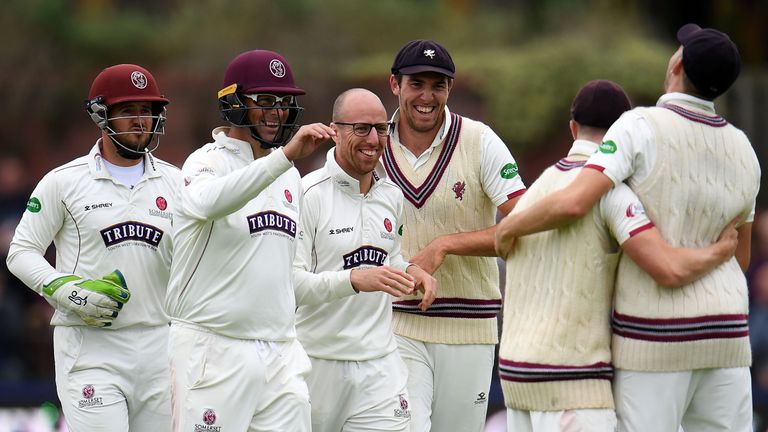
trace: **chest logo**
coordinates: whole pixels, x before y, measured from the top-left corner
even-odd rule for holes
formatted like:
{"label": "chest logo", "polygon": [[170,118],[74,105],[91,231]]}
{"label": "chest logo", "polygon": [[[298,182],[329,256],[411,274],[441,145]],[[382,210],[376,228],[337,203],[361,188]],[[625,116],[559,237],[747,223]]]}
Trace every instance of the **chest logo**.
{"label": "chest logo", "polygon": [[167,201],[164,197],[160,196],[156,198],[156,204],[159,210],[164,211],[162,210],[166,210],[167,206]]}
{"label": "chest logo", "polygon": [[386,251],[380,248],[368,245],[364,245],[347,254],[343,255],[344,264],[343,269],[350,269],[362,266],[380,266],[384,265],[388,255]]}
{"label": "chest logo", "polygon": [[110,247],[128,241],[136,241],[145,243],[157,248],[164,234],[162,230],[154,226],[134,221],[128,221],[111,226],[100,231],[103,240],[106,247]]}
{"label": "chest logo", "polygon": [[288,202],[288,203],[292,203],[292,199],[293,200],[291,192],[287,189],[283,191],[285,192],[284,193],[285,197]]}
{"label": "chest logo", "polygon": [[465,182],[459,181],[453,185],[452,190],[455,194],[455,198],[459,200],[463,200],[463,196],[465,192],[465,188],[466,186]]}
{"label": "chest logo", "polygon": [[295,238],[296,234],[296,222],[289,217],[273,211],[267,211],[254,214],[247,217],[248,224],[250,233],[253,234],[268,230],[281,232]]}
{"label": "chest logo", "polygon": [[387,231],[387,232],[391,232],[393,227],[391,221],[387,218],[385,218],[384,221],[384,226]]}

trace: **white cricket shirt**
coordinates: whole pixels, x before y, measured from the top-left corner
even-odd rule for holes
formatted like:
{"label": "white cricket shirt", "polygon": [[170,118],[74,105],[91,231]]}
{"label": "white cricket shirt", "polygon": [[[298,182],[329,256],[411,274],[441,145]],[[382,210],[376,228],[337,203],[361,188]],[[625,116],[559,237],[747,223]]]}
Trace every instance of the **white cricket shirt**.
{"label": "white cricket shirt", "polygon": [[[140,181],[132,188],[114,180],[104,165],[98,141],[88,155],[76,159],[49,172],[38,184],[34,190],[11,243],[7,262],[9,270],[36,292],[41,293],[43,285],[63,275],[72,274],[91,279],[100,278],[116,269],[121,271],[131,292],[131,298],[108,329],[117,329],[134,326],[154,326],[167,324],[168,320],[163,307],[173,248],[172,237],[173,214],[176,206],[178,189],[181,183],[181,175],[179,169],[150,155],[144,157],[145,172]],[[86,325],[75,313],[56,310],[51,325]],[[56,249],[56,264],[54,269],[43,256],[52,241]]]}
{"label": "white cricket shirt", "polygon": [[387,265],[405,271],[409,264],[402,258],[400,248],[402,220],[403,196],[399,188],[381,176],[375,175],[375,182],[367,194],[361,195],[358,181],[344,172],[335,161],[334,149],[330,149],[324,167],[305,176],[302,181],[305,189],[304,204],[301,217],[299,240],[295,262],[298,337],[310,356],[324,359],[358,361],[381,357],[397,349],[392,330],[392,313],[391,296],[382,292],[355,294],[349,279],[352,269]]}
{"label": "white cricket shirt", "polygon": [[205,145],[191,154],[182,168],[184,181],[176,214],[174,242],[177,246],[172,267],[172,275],[166,300],[167,309],[172,319],[195,324],[227,337],[270,341],[285,341],[295,338],[295,302],[292,279],[292,264],[296,246],[295,240],[302,192],[300,175],[280,149],[255,160],[249,143],[226,136],[227,128],[216,128],[212,133],[215,142]]}

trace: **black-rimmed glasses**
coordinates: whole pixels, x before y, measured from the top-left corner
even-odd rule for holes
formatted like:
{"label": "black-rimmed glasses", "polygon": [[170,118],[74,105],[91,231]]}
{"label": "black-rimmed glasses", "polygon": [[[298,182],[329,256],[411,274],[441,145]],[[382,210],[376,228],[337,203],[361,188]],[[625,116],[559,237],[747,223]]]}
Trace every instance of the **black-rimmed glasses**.
{"label": "black-rimmed glasses", "polygon": [[334,121],[333,123],[339,125],[352,126],[352,130],[354,134],[358,136],[365,137],[369,135],[371,129],[375,129],[378,136],[387,136],[390,134],[392,123],[388,122],[374,124],[366,123],[356,123],[340,122]]}
{"label": "black-rimmed glasses", "polygon": [[272,94],[245,94],[245,96],[254,101],[257,106],[263,108],[286,108],[294,105],[295,101],[295,95],[289,95],[279,96]]}

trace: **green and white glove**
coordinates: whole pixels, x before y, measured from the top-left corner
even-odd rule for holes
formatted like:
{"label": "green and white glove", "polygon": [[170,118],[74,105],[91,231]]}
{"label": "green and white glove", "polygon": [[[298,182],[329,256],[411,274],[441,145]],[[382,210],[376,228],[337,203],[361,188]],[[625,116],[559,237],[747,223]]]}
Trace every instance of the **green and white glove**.
{"label": "green and white glove", "polygon": [[130,292],[127,287],[123,275],[118,269],[100,279],[84,279],[75,275],[64,276],[56,279],[43,286],[43,293],[50,298],[57,309],[70,310],[76,313],[88,326],[105,327],[110,326],[121,308],[130,298]]}

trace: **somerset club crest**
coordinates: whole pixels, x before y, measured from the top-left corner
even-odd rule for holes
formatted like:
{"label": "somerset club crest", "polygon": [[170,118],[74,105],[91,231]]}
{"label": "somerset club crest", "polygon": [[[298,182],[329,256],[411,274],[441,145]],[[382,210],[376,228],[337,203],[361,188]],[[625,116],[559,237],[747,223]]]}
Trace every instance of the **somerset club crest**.
{"label": "somerset club crest", "polygon": [[465,182],[459,181],[453,185],[452,190],[455,194],[455,198],[459,200],[463,200],[463,196],[465,192],[465,186],[466,186]]}

